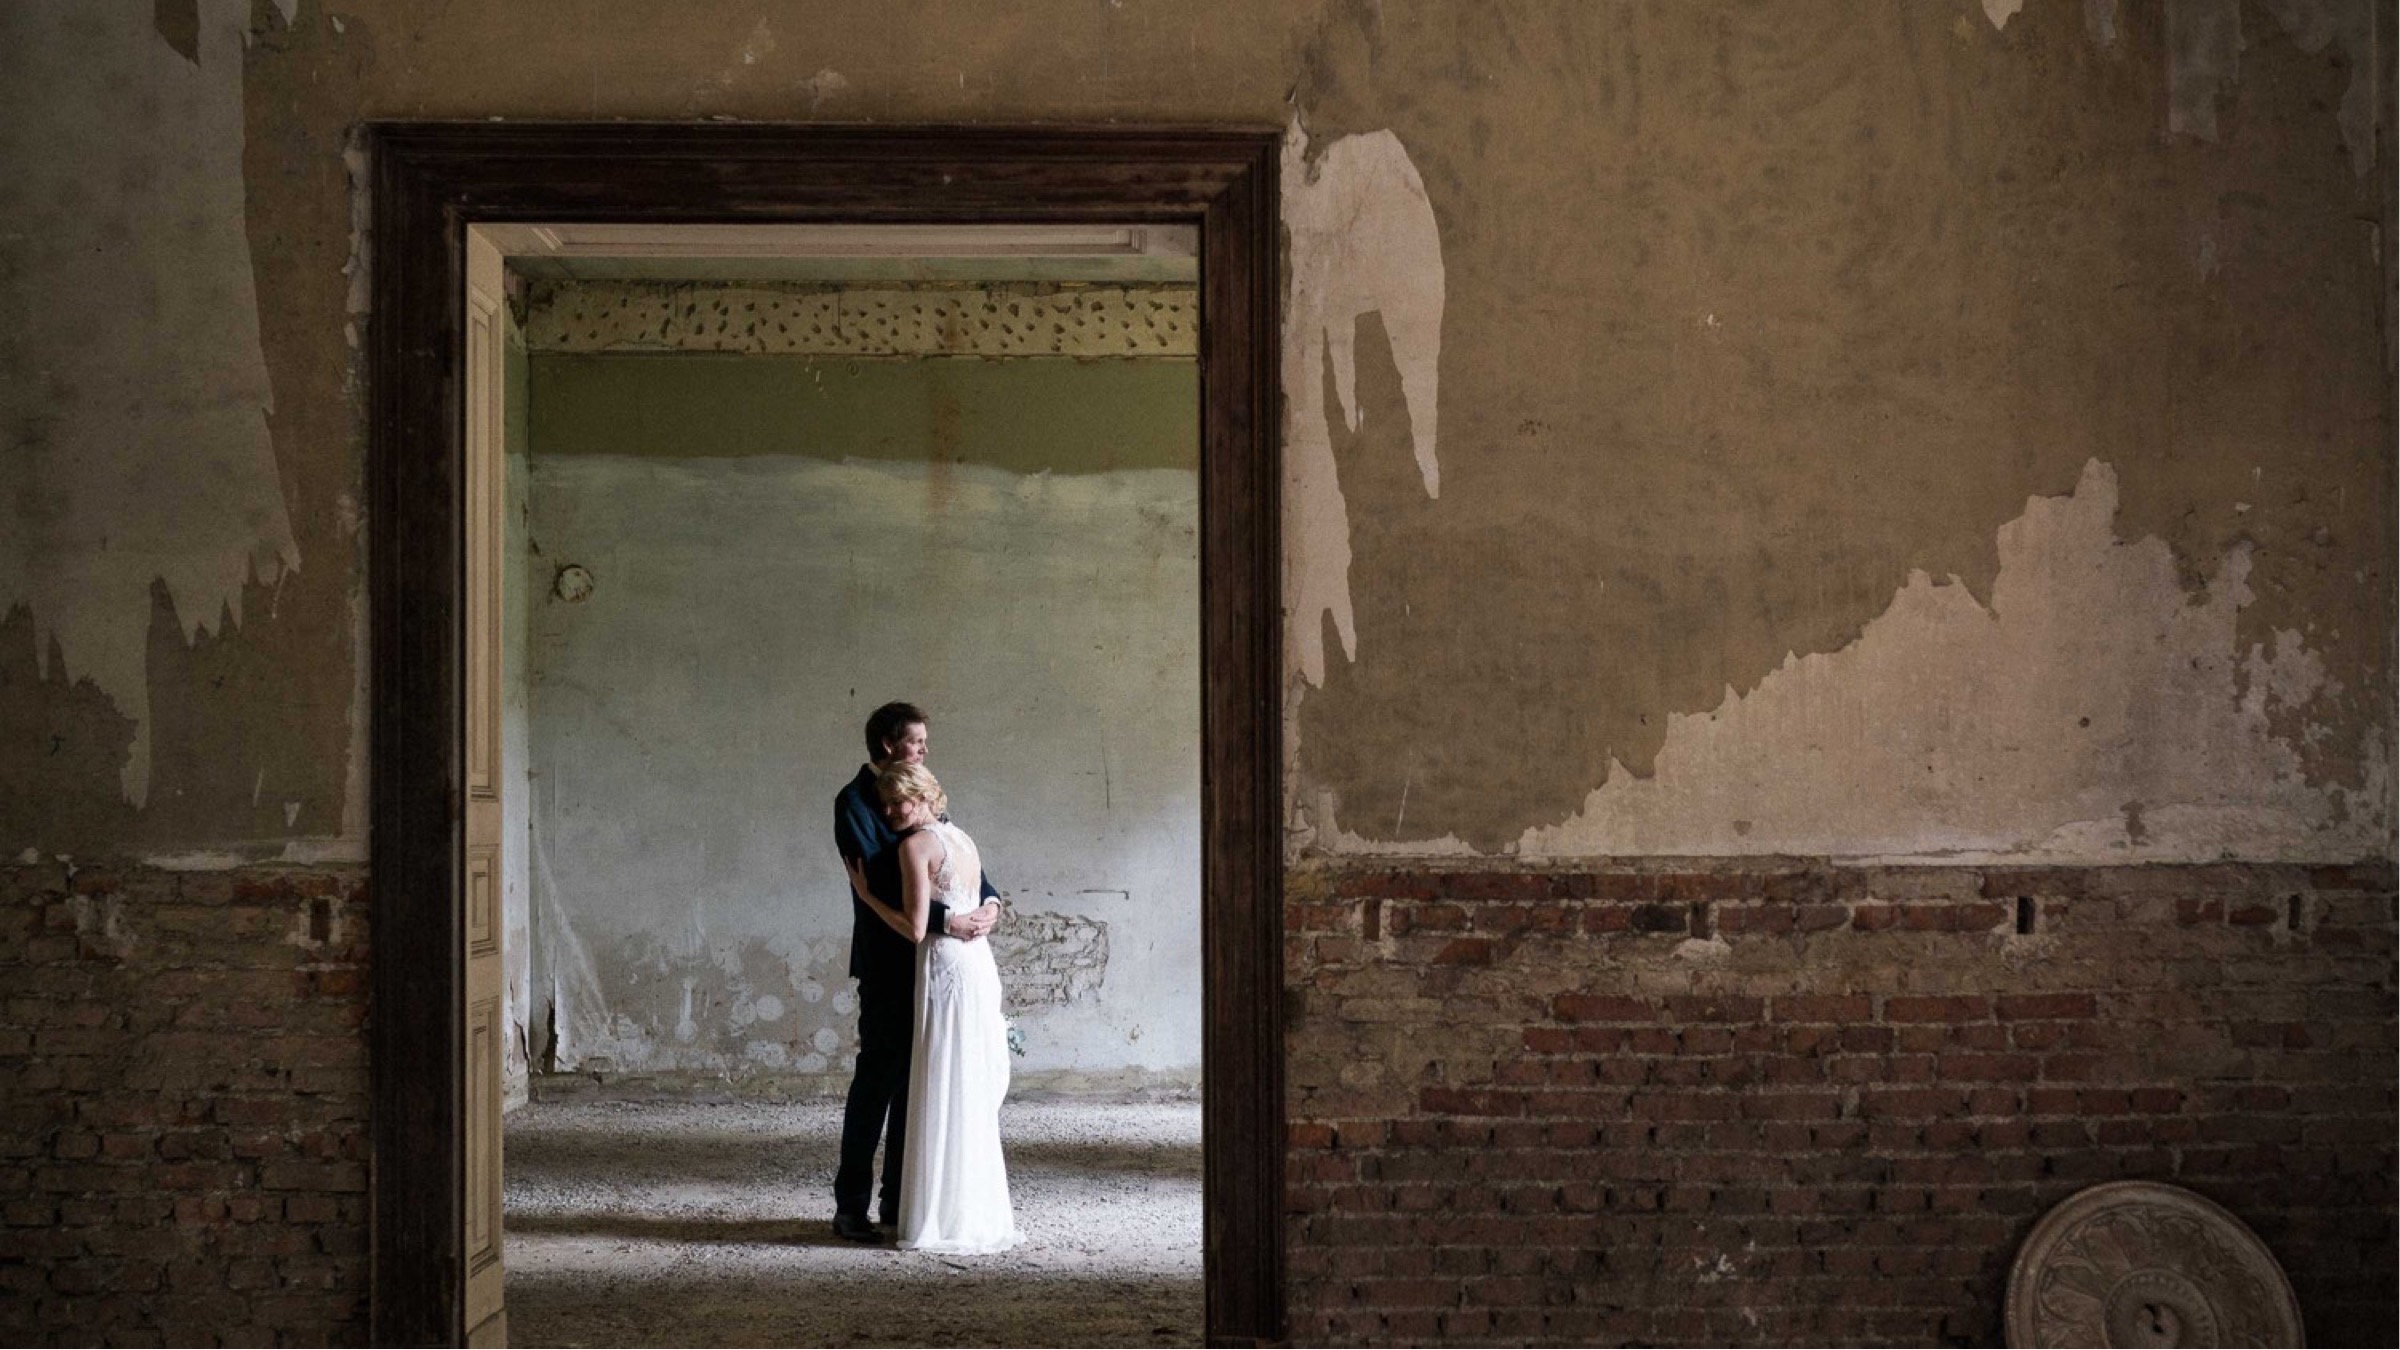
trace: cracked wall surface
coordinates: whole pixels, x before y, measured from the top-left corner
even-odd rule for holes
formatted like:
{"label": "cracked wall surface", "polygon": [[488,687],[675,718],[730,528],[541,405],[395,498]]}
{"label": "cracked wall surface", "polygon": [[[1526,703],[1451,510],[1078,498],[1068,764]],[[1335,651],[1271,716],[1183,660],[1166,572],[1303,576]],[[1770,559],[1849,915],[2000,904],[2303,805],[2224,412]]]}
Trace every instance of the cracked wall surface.
{"label": "cracked wall surface", "polygon": [[[0,616],[0,818],[7,850],[225,863],[364,855],[356,338],[367,244],[354,213],[355,126],[386,117],[1228,122],[1286,127],[1287,807],[1294,851],[1762,850],[1770,839],[1905,858],[1971,851],[2080,859],[2388,853],[2392,685],[2391,24],[2360,0],[1956,0],[1952,3],[1415,7],[1340,2],[1198,11],[1147,1],[1047,0],[1011,9],[697,0],[669,21],[587,4],[573,18],[407,0],[364,6],[212,2],[131,12],[37,4],[9,14],[9,259],[7,616]],[[1858,681],[1932,591],[1995,616],[2005,534],[2036,499],[2082,501],[2089,463],[2114,478],[2113,538],[2211,616],[2215,684],[2135,676],[2125,716],[2156,734],[2014,746],[2009,775],[1973,772],[2026,696],[1942,694],[1949,777],[1871,840],[1810,819],[1809,792],[1881,793],[1887,751],[1863,742],[1817,748],[1782,772],[1699,770],[1693,719],[1735,709],[1762,753],[1797,754],[1818,703],[1788,693],[1806,678]],[[1822,690],[1823,699],[1883,702],[1948,670],[1940,642],[1891,658],[1899,685]],[[2159,625],[2131,617],[2102,624],[2102,669],[2141,671]],[[2250,785],[2230,836],[2177,827],[2226,807],[2219,772]],[[2198,756],[2166,742],[2194,722],[2247,729]],[[2028,670],[2067,659],[2037,644],[2011,649]],[[2283,693],[2252,699],[2253,650]]]}

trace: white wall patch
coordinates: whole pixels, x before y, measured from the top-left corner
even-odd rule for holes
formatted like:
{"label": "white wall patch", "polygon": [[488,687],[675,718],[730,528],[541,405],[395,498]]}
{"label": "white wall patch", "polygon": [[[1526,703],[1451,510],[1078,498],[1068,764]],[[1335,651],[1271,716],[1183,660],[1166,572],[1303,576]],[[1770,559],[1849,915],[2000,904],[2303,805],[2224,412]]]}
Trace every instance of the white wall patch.
{"label": "white wall patch", "polygon": [[1324,681],[1323,618],[1332,615],[1347,657],[1356,658],[1356,634],[1349,585],[1349,521],[1328,435],[1323,391],[1328,362],[1345,423],[1356,430],[1362,416],[1355,397],[1354,333],[1361,316],[1379,313],[1390,340],[1411,422],[1413,450],[1428,495],[1438,497],[1437,421],[1438,377],[1445,284],[1438,227],[1420,176],[1398,138],[1387,130],[1337,138],[1312,159],[1307,135],[1295,118],[1287,131],[1281,174],[1282,211],[1290,248],[1282,379],[1286,400],[1285,512],[1286,590],[1293,660],[1310,685]]}

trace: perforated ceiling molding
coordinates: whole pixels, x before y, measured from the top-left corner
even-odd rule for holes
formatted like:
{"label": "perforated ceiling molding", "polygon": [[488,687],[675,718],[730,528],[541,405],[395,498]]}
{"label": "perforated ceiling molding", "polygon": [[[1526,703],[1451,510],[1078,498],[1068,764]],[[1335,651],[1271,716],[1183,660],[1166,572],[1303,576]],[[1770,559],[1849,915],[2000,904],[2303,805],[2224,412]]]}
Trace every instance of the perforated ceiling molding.
{"label": "perforated ceiling molding", "polygon": [[1192,286],[887,286],[837,289],[799,284],[592,281],[538,284],[533,290],[525,337],[531,351],[572,353],[662,351],[910,357],[941,356],[1193,359],[1197,354],[1198,296]]}

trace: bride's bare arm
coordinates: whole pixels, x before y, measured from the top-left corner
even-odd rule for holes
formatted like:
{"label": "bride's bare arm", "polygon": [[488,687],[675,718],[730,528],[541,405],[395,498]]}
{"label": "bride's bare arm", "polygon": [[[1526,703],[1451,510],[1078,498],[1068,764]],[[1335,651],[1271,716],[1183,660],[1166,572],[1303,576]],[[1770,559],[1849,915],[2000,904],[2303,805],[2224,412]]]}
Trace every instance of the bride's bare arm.
{"label": "bride's bare arm", "polygon": [[933,887],[931,876],[937,844],[929,833],[919,832],[902,840],[899,846],[903,888],[903,914],[885,920],[913,943],[922,943],[926,934]]}

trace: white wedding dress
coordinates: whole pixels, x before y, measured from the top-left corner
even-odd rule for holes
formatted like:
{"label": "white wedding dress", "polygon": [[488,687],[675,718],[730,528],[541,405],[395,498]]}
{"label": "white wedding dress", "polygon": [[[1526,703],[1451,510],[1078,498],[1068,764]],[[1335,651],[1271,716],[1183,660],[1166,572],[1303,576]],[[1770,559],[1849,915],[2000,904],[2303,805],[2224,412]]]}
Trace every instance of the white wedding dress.
{"label": "white wedding dress", "polygon": [[[1000,981],[989,940],[962,941],[929,936],[919,948],[914,1035],[900,1205],[899,1246],[905,1249],[958,1254],[995,1253],[1022,1241],[1014,1220],[998,1126],[998,1111],[1009,1084],[1010,1068]],[[952,824],[939,821],[926,827],[944,848],[932,873],[935,897],[961,914],[979,905],[980,859],[972,839]]]}

